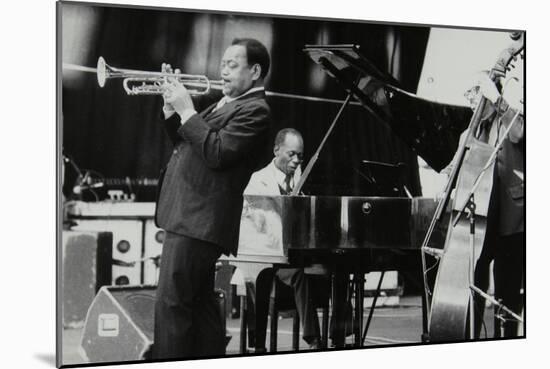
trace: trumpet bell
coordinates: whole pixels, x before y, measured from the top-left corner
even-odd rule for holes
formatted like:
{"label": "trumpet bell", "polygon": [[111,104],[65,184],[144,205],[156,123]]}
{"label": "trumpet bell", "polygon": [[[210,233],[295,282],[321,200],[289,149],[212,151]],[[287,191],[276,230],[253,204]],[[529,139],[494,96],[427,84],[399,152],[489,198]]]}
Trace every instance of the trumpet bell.
{"label": "trumpet bell", "polygon": [[97,63],[97,80],[100,87],[104,87],[108,76],[107,68],[108,66],[103,57],[100,56]]}

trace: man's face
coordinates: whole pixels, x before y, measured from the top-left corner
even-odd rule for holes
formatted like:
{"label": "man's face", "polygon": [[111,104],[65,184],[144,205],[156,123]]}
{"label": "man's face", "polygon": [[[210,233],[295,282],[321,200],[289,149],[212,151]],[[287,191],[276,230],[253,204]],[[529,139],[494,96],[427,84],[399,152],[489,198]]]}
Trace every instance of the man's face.
{"label": "man's face", "polygon": [[237,97],[253,87],[254,83],[259,77],[260,73],[260,69],[259,65],[249,66],[248,63],[246,50],[245,46],[239,45],[232,45],[226,49],[221,62],[221,77],[223,81],[223,87],[222,91],[224,95],[233,98]]}
{"label": "man's face", "polygon": [[481,96],[480,90],[479,86],[473,86],[464,93],[464,96],[468,102],[469,105],[472,110],[476,110],[475,109],[479,103]]}
{"label": "man's face", "polygon": [[303,162],[303,140],[299,137],[292,134],[287,134],[283,143],[279,146],[275,146],[274,150],[275,158],[275,166],[284,173],[288,175],[293,175],[298,166]]}

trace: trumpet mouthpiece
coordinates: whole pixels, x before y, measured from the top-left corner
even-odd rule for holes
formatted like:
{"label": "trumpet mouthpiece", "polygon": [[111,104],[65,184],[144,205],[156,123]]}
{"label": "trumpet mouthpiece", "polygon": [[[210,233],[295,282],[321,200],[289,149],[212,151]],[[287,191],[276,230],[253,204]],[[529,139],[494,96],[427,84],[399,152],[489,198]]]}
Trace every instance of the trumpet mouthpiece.
{"label": "trumpet mouthpiece", "polygon": [[106,63],[103,57],[100,56],[97,63],[97,80],[100,87],[104,87],[107,77],[106,75],[107,73]]}

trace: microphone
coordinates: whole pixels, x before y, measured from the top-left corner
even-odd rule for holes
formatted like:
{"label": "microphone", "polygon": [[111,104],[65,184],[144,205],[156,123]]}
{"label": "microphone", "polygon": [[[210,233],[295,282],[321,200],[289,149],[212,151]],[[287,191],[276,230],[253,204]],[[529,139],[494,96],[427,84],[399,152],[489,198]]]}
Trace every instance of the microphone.
{"label": "microphone", "polygon": [[96,182],[98,183],[77,185],[73,187],[73,193],[77,195],[80,195],[85,190],[97,188],[100,188],[104,186],[104,183],[102,182]]}

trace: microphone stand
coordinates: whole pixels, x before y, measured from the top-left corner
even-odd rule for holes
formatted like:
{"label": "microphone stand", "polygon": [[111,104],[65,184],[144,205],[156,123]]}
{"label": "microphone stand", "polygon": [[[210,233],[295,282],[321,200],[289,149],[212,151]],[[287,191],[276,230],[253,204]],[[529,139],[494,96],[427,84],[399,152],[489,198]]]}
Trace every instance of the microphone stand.
{"label": "microphone stand", "polygon": [[[478,294],[486,300],[487,300],[493,304],[498,307],[499,311],[502,310],[511,316],[519,322],[523,324],[524,322],[523,318],[508,308],[503,304],[474,285],[473,284],[469,286],[473,292]],[[497,319],[499,318],[501,333],[504,328],[503,325],[506,319],[500,314],[498,314]]]}
{"label": "microphone stand", "polygon": [[71,158],[63,152],[62,157],[63,155],[63,159],[65,162],[70,164],[76,172],[79,178],[83,176],[82,172],[78,166],[76,164],[72,158]]}
{"label": "microphone stand", "polygon": [[[470,284],[473,285],[475,278],[475,212],[476,206],[474,198],[474,194],[472,193],[469,198],[468,205],[468,215],[467,215],[470,220],[470,236],[469,234],[470,242],[470,249],[471,249],[469,265],[470,273]],[[470,339],[474,339],[475,335],[475,326],[474,317],[475,313],[474,298],[473,294],[470,294],[469,300],[470,326]]]}
{"label": "microphone stand", "polygon": [[72,192],[73,194],[78,196],[79,199],[83,198],[82,197],[82,193],[76,193],[75,188],[78,187],[82,187],[82,186],[85,182],[87,175],[88,177],[88,173],[87,171],[84,175],[83,173],[73,159],[64,153],[62,154],[64,162],[70,164],[77,174],[77,178],[75,181],[77,186],[73,186]]}

